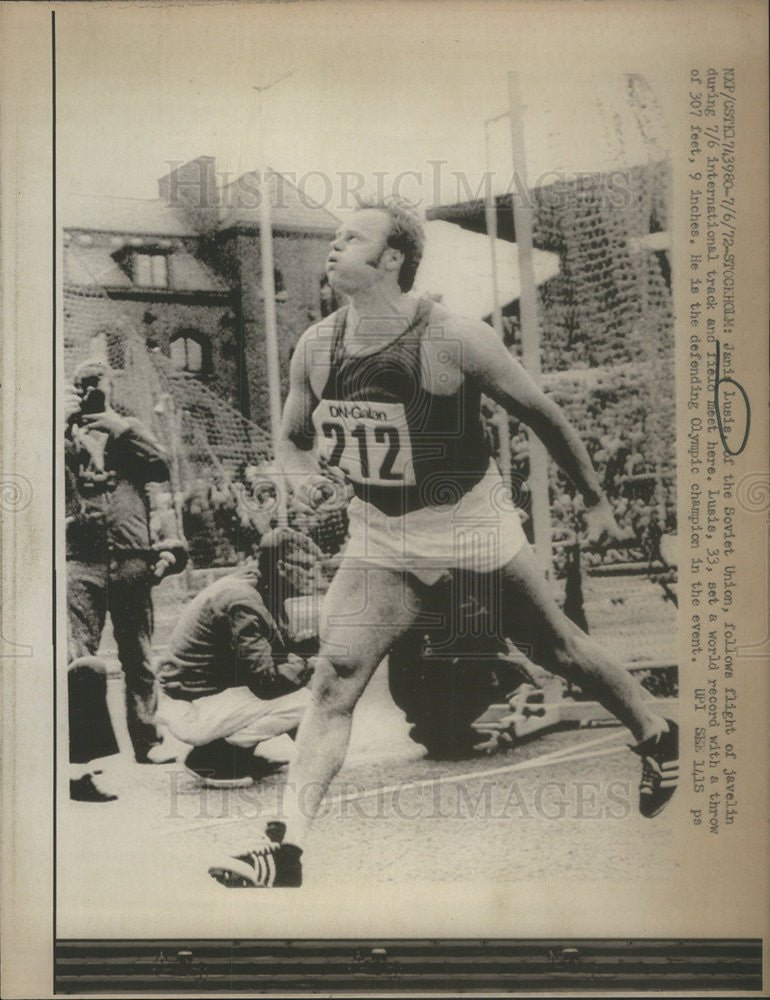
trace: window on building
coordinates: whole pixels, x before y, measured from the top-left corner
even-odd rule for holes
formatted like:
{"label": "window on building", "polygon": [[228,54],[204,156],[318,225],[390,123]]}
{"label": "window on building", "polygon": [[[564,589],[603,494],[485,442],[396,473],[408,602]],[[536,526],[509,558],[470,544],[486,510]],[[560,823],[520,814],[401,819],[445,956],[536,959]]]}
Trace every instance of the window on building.
{"label": "window on building", "polygon": [[172,364],[176,369],[195,375],[206,373],[210,367],[210,344],[205,336],[196,331],[184,331],[171,338],[169,351]]}
{"label": "window on building", "polygon": [[102,362],[114,370],[122,370],[125,366],[125,352],[122,337],[117,331],[103,330],[91,335],[89,343],[89,359]]}
{"label": "window on building", "polygon": [[113,252],[111,256],[137,287],[166,288],[170,287],[170,257],[173,251],[173,244],[167,240],[160,240],[149,242],[138,236],[126,242],[121,240],[121,245]]}
{"label": "window on building", "polygon": [[145,287],[168,287],[169,282],[168,265],[168,257],[165,253],[142,252],[136,251],[133,256],[133,279],[135,284]]}
{"label": "window on building", "polygon": [[89,360],[98,361],[108,365],[108,354],[107,333],[102,331],[91,336],[89,347]]}

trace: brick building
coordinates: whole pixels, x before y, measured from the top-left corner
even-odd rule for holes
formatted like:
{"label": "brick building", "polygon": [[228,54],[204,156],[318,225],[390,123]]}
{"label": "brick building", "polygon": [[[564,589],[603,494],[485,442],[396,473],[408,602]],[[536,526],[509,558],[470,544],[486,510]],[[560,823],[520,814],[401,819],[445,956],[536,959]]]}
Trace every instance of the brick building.
{"label": "brick building", "polygon": [[[250,420],[266,428],[268,411],[259,237],[262,188],[259,172],[249,172],[220,190],[216,185],[215,163],[212,157],[201,157],[174,170],[159,180],[159,199],[77,197],[68,199],[63,212],[64,358],[68,373],[83,358],[101,356],[119,373],[138,365],[137,346],[142,345],[178,383],[191,380]],[[277,317],[281,368],[285,382],[290,354],[304,328],[321,315],[321,278],[329,240],[339,223],[331,213],[309,201],[281,175],[269,171],[267,188],[272,206]]]}

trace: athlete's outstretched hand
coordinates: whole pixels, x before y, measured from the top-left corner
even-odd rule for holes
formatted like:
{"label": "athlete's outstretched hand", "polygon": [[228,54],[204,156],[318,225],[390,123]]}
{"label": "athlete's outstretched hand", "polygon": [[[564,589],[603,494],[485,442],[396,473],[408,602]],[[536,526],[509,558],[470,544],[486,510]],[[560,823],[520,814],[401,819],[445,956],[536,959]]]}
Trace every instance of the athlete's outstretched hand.
{"label": "athlete's outstretched hand", "polygon": [[519,673],[524,683],[534,688],[542,688],[548,682],[553,680],[554,676],[532,661],[515,645],[511,639],[505,637],[506,652],[499,651],[496,658],[508,662]]}
{"label": "athlete's outstretched hand", "polygon": [[614,543],[626,543],[634,537],[632,529],[624,529],[618,524],[611,506],[607,498],[603,497],[597,505],[585,510],[584,515],[587,527],[586,537],[588,545],[592,547],[610,546]]}

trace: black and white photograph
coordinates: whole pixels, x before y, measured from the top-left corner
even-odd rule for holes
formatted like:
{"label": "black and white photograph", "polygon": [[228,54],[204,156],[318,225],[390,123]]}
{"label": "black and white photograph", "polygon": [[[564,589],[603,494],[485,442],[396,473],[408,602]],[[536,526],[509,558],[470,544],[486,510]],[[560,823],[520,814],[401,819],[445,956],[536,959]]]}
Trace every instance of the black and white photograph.
{"label": "black and white photograph", "polygon": [[[52,78],[52,379],[38,402],[54,454],[49,491],[53,600],[52,729],[40,734],[41,753],[53,758],[53,922],[57,992],[267,989],[250,958],[240,979],[188,942],[363,941],[343,973],[400,989],[409,958],[379,941],[543,941],[525,988],[655,989],[689,987],[667,977],[681,960],[702,991],[762,988],[760,900],[733,926],[703,904],[692,866],[723,863],[762,812],[766,782],[751,786],[749,726],[768,692],[745,681],[766,654],[760,619],[739,617],[762,593],[763,377],[735,321],[734,276],[748,256],[734,195],[752,182],[739,154],[750,82],[720,59],[677,51],[676,31],[656,33],[652,7],[672,28],[694,5],[614,5],[603,23],[597,5],[467,4],[52,4],[49,36]],[[639,941],[710,940],[691,958],[642,959]],[[132,959],[109,949],[148,941]]]}

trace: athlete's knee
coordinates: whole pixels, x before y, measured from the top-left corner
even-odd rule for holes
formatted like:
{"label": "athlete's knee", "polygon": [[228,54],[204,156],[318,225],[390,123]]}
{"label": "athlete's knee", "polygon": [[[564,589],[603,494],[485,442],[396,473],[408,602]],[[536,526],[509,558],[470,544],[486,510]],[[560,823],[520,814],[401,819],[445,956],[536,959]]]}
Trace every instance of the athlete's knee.
{"label": "athlete's knee", "polygon": [[359,686],[355,681],[357,673],[360,668],[346,659],[317,656],[310,660],[313,670],[312,692],[314,701],[328,711],[348,712],[352,710],[358,698]]}

